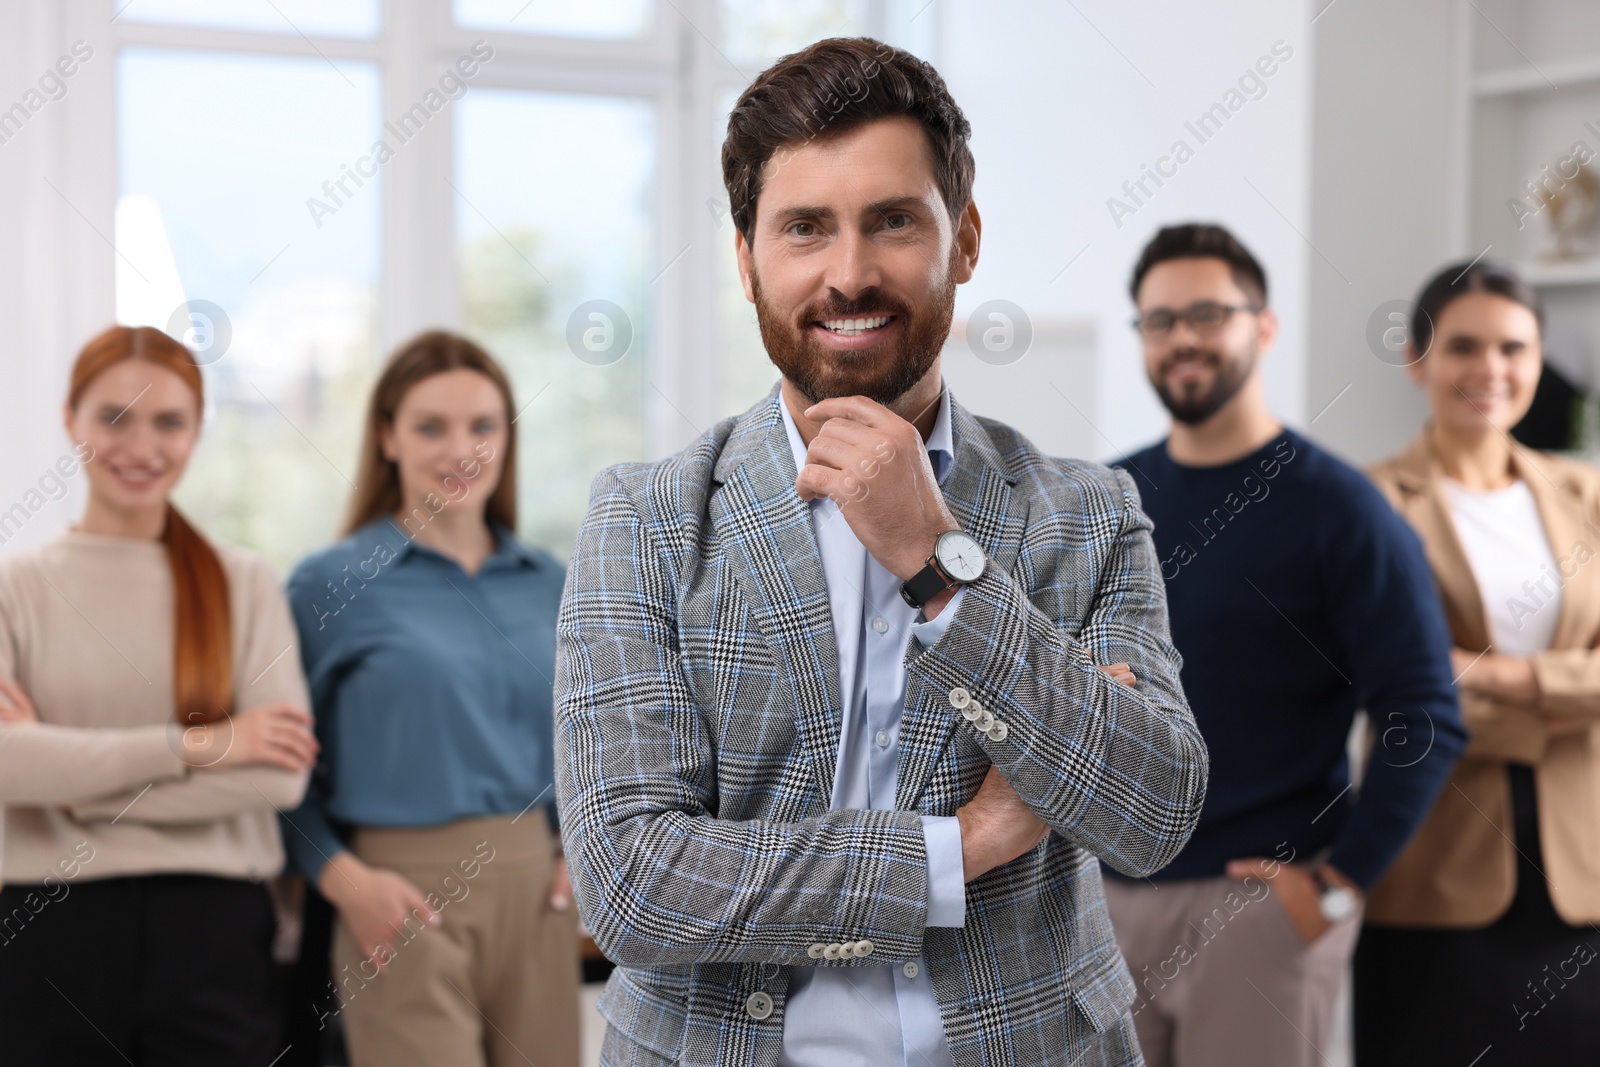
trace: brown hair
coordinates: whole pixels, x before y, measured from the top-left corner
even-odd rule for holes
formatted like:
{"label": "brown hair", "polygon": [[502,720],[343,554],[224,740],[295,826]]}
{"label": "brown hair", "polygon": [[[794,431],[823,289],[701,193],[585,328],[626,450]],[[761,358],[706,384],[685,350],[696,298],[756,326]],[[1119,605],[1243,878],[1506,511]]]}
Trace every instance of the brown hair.
{"label": "brown hair", "polygon": [[1129,288],[1131,297],[1137,304],[1139,288],[1146,274],[1159,263],[1177,259],[1194,258],[1217,258],[1227,264],[1234,282],[1247,297],[1264,307],[1267,303],[1268,288],[1265,272],[1250,251],[1229,231],[1220,225],[1203,223],[1189,223],[1162,228],[1143,249],[1134,269]]}
{"label": "brown hair", "polygon": [[[219,720],[231,712],[233,704],[231,621],[228,580],[214,548],[168,501],[161,539],[173,577],[175,614],[174,627],[174,687],[176,719],[191,726]],[[72,367],[67,408],[75,410],[91,381],[111,366],[127,359],[141,360],[175,372],[195,395],[197,412],[203,408],[203,380],[198,366],[186,346],[153,327],[114,326],[86,343]]]}
{"label": "brown hair", "polygon": [[423,380],[434,375],[458,369],[472,370],[490,379],[503,396],[507,436],[500,480],[486,506],[486,517],[516,530],[516,435],[512,423],[515,417],[512,387],[504,371],[485,350],[467,338],[443,331],[428,331],[408,341],[392,355],[374,387],[368,408],[358,462],[357,487],[350,500],[343,531],[347,535],[381,516],[396,513],[403,501],[397,464],[383,456],[382,431],[392,427],[398,407],[408,391]]}
{"label": "brown hair", "polygon": [[756,203],[775,154],[782,148],[842,134],[881,118],[906,115],[921,125],[930,146],[935,177],[951,219],[957,218],[970,202],[976,166],[968,144],[971,128],[934,67],[909,53],[865,37],[824,39],[764,70],[742,94],[730,114],[722,154],[722,168],[733,221],[748,243],[752,236]]}
{"label": "brown hair", "polygon": [[1475,292],[1483,292],[1502,297],[1524,306],[1534,315],[1541,337],[1544,330],[1544,306],[1540,293],[1509,268],[1489,260],[1476,260],[1471,262],[1451,264],[1437,272],[1423,287],[1416,298],[1411,318],[1412,342],[1421,358],[1427,354],[1432,344],[1435,325],[1447,305],[1459,297]]}

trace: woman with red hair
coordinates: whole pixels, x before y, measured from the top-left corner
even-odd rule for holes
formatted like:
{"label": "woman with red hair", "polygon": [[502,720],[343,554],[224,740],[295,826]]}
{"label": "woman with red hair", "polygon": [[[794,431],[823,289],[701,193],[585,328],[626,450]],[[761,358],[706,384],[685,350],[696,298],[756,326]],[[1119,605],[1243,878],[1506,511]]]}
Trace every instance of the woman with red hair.
{"label": "woman with red hair", "polygon": [[299,804],[317,751],[289,608],[270,567],[252,554],[206,540],[168,502],[199,437],[203,395],[201,374],[185,346],[152,328],[113,327],[90,341],[76,360],[63,416],[88,481],[88,503],[79,523],[38,549],[0,560],[0,804],[5,804],[0,899],[0,1026],[7,1062],[97,1064],[268,1064],[280,1051],[271,991],[274,913],[265,883],[284,865],[275,811]]}

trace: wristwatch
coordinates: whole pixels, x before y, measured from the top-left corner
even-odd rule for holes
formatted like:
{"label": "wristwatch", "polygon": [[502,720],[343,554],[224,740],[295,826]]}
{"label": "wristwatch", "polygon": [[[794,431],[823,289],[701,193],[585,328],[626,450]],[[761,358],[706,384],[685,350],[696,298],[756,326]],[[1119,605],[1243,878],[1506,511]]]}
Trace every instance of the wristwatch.
{"label": "wristwatch", "polygon": [[1357,906],[1356,894],[1350,888],[1336,884],[1328,878],[1323,868],[1319,866],[1311,868],[1311,875],[1319,889],[1319,903],[1321,913],[1324,919],[1331,923],[1338,923],[1353,915]]}
{"label": "wristwatch", "polygon": [[900,589],[903,599],[913,608],[920,609],[935,596],[952,587],[971,583],[981,576],[986,564],[986,557],[982,548],[971,536],[960,530],[949,530],[939,535],[924,568],[903,583]]}

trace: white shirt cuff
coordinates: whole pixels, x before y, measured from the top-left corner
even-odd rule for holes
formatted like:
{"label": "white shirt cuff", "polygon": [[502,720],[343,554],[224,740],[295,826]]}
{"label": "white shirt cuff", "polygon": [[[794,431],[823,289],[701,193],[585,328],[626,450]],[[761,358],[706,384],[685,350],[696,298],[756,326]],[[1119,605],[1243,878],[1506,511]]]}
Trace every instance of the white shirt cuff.
{"label": "white shirt cuff", "polygon": [[960,826],[957,818],[922,815],[922,820],[928,864],[929,896],[926,927],[963,927],[965,920],[965,883]]}
{"label": "white shirt cuff", "polygon": [[958,588],[950,600],[933,620],[927,620],[911,623],[910,632],[925,650],[934,647],[952,624],[967,587],[964,585]]}

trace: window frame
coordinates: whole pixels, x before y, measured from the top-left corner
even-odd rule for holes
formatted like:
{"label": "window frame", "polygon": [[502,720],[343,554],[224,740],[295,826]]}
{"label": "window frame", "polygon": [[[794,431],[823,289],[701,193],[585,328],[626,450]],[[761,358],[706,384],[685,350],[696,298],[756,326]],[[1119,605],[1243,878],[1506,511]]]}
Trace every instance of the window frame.
{"label": "window frame", "polygon": [[[658,273],[650,285],[645,344],[645,453],[649,459],[671,454],[722,417],[720,339],[706,330],[716,318],[716,256],[732,255],[733,233],[713,207],[725,198],[717,159],[704,147],[718,142],[716,102],[728,89],[740,90],[767,60],[738,68],[713,44],[720,38],[718,0],[660,0],[652,33],[636,39],[597,39],[476,29],[454,24],[452,0],[381,0],[380,28],[373,38],[340,37],[139,22],[114,14],[126,0],[70,7],[77,35],[110,43],[76,138],[65,147],[68,159],[102,163],[75,167],[74,201],[92,204],[89,217],[111,220],[118,195],[118,166],[104,167],[106,143],[116,160],[116,60],[129,47],[176,49],[366,62],[378,67],[382,116],[399,115],[448,66],[481,39],[494,47],[494,58],[470,83],[502,89],[623,96],[650,101],[658,121],[657,190],[650,243]],[[429,326],[460,329],[461,311],[456,264],[455,197],[452,185],[455,145],[454,108],[444,108],[418,138],[384,168],[377,357]],[[82,319],[108,322],[114,315],[114,273],[105,249],[78,242],[78,254],[94,256]],[[867,33],[883,37],[892,0],[867,0]]]}

